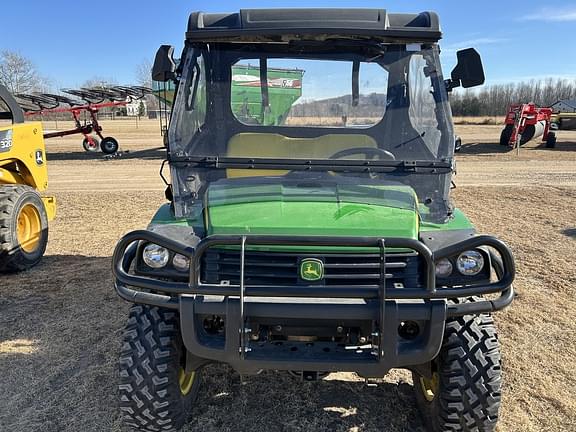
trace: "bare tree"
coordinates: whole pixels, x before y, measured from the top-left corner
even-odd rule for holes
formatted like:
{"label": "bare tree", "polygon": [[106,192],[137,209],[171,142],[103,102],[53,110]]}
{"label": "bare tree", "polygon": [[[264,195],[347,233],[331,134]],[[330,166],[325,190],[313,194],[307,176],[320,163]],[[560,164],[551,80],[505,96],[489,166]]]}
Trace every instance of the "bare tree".
{"label": "bare tree", "polygon": [[[141,63],[136,66],[135,72],[135,76],[137,83],[141,86],[151,88],[153,87],[152,79],[151,75],[152,65],[152,61],[149,59],[144,59]],[[148,110],[157,110],[159,106],[157,97],[153,95],[146,95],[145,98]]]}
{"label": "bare tree", "polygon": [[95,76],[86,80],[82,83],[81,87],[86,88],[91,88],[106,87],[110,86],[117,85],[117,81],[111,77],[107,77]]}
{"label": "bare tree", "polygon": [[48,80],[40,76],[32,62],[27,58],[16,52],[5,50],[0,53],[0,83],[7,87],[10,92],[15,93],[29,93],[35,91],[46,91],[49,87]]}
{"label": "bare tree", "polygon": [[146,59],[136,66],[135,73],[136,80],[139,85],[147,87],[152,87],[152,77],[151,79],[152,62],[148,59]]}
{"label": "bare tree", "polygon": [[458,116],[503,116],[507,111],[510,104],[533,102],[542,107],[550,106],[558,100],[569,99],[576,99],[576,80],[547,78],[543,80],[533,80],[526,82],[499,84],[485,87],[479,90],[471,89],[463,91],[456,91],[450,97],[453,113]]}

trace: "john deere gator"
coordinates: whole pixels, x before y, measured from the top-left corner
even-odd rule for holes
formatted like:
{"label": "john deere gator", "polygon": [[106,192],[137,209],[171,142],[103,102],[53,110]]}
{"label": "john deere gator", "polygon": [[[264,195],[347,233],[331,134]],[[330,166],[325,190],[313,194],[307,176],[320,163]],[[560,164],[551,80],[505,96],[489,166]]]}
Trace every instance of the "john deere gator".
{"label": "john deere gator", "polygon": [[[447,80],[442,75],[439,54],[440,25],[436,13],[396,14],[374,9],[275,9],[216,14],[191,13],[184,48],[177,68],[168,45],[158,49],[152,77],[176,88],[167,137],[167,156],[171,179],[165,195],[170,200],[158,210],[146,229],[130,232],[118,242],[113,258],[115,291],[132,304],[120,354],[119,406],[125,425],[141,431],[177,430],[194,414],[206,364],[225,363],[245,377],[265,370],[288,371],[312,382],[331,372],[351,371],[373,383],[395,367],[412,371],[415,398],[427,427],[433,431],[494,431],[498,418],[502,387],[501,357],[492,314],[513,302],[514,259],[508,247],[501,240],[477,233],[469,219],[453,205],[449,195],[454,171],[454,134],[447,92],[458,86],[471,87],[485,82],[481,60],[474,48],[457,52],[457,65]],[[302,92],[289,109],[277,107],[275,73],[292,69],[303,82],[279,83]],[[252,93],[246,110],[239,109],[234,77],[244,68]],[[282,112],[273,120],[265,113]]]}

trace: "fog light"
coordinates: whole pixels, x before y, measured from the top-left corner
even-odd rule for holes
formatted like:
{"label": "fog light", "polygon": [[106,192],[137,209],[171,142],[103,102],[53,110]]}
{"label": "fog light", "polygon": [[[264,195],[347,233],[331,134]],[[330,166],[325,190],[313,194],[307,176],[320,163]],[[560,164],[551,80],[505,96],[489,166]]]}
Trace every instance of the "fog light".
{"label": "fog light", "polygon": [[452,264],[449,259],[445,258],[443,258],[436,263],[435,270],[436,276],[441,278],[445,278],[451,275],[452,274],[453,268]]}
{"label": "fog light", "polygon": [[180,271],[185,271],[189,270],[190,264],[190,260],[189,258],[185,256],[180,254],[176,254],[173,259],[172,263],[175,268]]}
{"label": "fog light", "polygon": [[162,268],[166,266],[169,260],[169,252],[166,248],[152,243],[145,246],[142,254],[143,260],[147,266],[156,269]]}
{"label": "fog light", "polygon": [[412,321],[401,322],[401,323],[398,329],[398,332],[401,337],[408,340],[412,340],[418,336],[420,332],[420,327],[416,322]]}
{"label": "fog light", "polygon": [[463,275],[468,276],[472,276],[476,275],[483,269],[484,265],[484,259],[481,253],[472,249],[471,251],[466,251],[459,255],[457,259],[456,264],[458,271]]}

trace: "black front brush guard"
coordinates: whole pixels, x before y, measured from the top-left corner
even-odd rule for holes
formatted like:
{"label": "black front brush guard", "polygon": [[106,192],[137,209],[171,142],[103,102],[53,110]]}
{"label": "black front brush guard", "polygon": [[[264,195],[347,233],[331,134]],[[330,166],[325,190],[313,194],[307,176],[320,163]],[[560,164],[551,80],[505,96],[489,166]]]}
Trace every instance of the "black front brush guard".
{"label": "black front brush guard", "polygon": [[[195,249],[149,231],[136,231],[126,235],[117,245],[113,259],[116,292],[124,299],[132,302],[179,310],[183,339],[187,349],[197,357],[228,363],[241,373],[252,374],[262,369],[316,371],[338,370],[355,372],[365,377],[383,376],[390,368],[424,364],[436,356],[441,345],[446,318],[497,311],[510,304],[514,296],[512,284],[516,272],[511,252],[504,243],[490,236],[476,236],[432,253],[424,243],[413,239],[397,238],[357,238],[215,235],[202,239]],[[244,276],[246,245],[379,248],[381,281],[378,286],[362,285],[316,286],[267,286],[246,284]],[[252,353],[248,338],[251,331],[247,326],[247,319],[279,318],[323,320],[330,322],[361,320],[377,323],[372,336],[373,352],[350,354],[332,343],[295,344],[290,347],[269,343],[261,344]],[[477,247],[492,247],[499,255],[491,253],[491,261],[498,277],[497,282],[479,285],[436,289],[435,261]],[[191,259],[189,282],[178,282],[128,274],[137,252],[139,242],[154,243]],[[240,284],[209,284],[201,282],[200,271],[203,254],[213,246],[234,246],[240,249]],[[391,249],[409,249],[417,252],[423,261],[424,287],[386,287],[386,255]],[[220,315],[225,317],[225,338],[204,337],[198,316]],[[402,342],[397,332],[398,324],[410,320],[424,322],[421,337],[407,344]],[[500,293],[497,299],[455,303],[446,300]],[[301,355],[295,356],[292,349],[300,349]]]}
{"label": "black front brush guard", "polygon": [[[178,294],[201,295],[240,296],[319,298],[351,298],[391,300],[416,299],[450,299],[501,293],[497,299],[450,305],[447,310],[447,316],[458,316],[498,311],[509,305],[514,297],[512,285],[515,275],[515,266],[512,253],[505,243],[491,236],[480,235],[432,252],[424,243],[413,239],[397,238],[380,239],[371,237],[314,237],[251,235],[213,235],[205,238],[194,248],[149,231],[140,230],[129,233],[120,240],[113,255],[113,272],[116,278],[116,290],[121,297],[128,301],[175,309],[179,307]],[[332,286],[328,287],[272,286],[246,285],[242,276],[239,284],[207,284],[200,281],[201,256],[211,247],[237,245],[241,250],[240,262],[242,274],[244,265],[244,252],[247,245],[304,246],[377,247],[381,256],[381,282],[379,287],[363,286]],[[438,260],[478,247],[492,247],[500,254],[500,258],[491,253],[497,266],[498,281],[486,284],[449,288],[436,289],[435,264]],[[176,282],[129,274],[129,269],[135,257],[138,241],[154,243],[191,259],[190,282]],[[425,262],[425,288],[385,288],[386,250],[393,248],[410,249],[417,252]],[[153,292],[130,289],[129,285]]]}

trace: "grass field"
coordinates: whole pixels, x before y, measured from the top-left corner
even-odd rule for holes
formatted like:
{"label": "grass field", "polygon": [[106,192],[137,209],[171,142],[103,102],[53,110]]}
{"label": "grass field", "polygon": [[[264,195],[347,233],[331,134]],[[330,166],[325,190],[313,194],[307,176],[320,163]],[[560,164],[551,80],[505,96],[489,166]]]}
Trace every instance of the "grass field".
{"label": "grass field", "polygon": [[501,125],[504,119],[504,115],[501,116],[472,116],[460,117],[456,116],[452,118],[455,125]]}
{"label": "grass field", "polygon": [[[47,141],[51,191],[58,199],[58,218],[50,225],[50,244],[41,265],[20,275],[0,276],[0,431],[120,431],[116,400],[116,363],[121,333],[129,306],[114,294],[110,269],[112,250],[122,233],[145,226],[157,207],[164,202],[163,184],[157,175],[164,155],[157,122],[112,121],[104,122],[105,135],[117,136],[123,153],[119,158],[107,159],[98,153],[84,153],[78,136]],[[576,314],[574,255],[576,244],[576,132],[559,131],[557,149],[549,150],[535,142],[521,149],[519,156],[497,144],[501,126],[456,126],[465,146],[457,157],[456,189],[452,192],[456,204],[466,212],[481,232],[497,235],[510,244],[518,262],[517,297],[510,309],[496,315],[502,347],[505,385],[499,432],[576,431]],[[423,431],[414,400],[410,375],[402,371],[392,371],[377,388],[368,388],[355,375],[340,373],[310,385],[286,374],[264,373],[241,384],[238,375],[224,366],[210,366],[205,372],[203,389],[193,419],[185,431],[320,431],[377,432]],[[57,127],[49,121],[47,130]]]}

